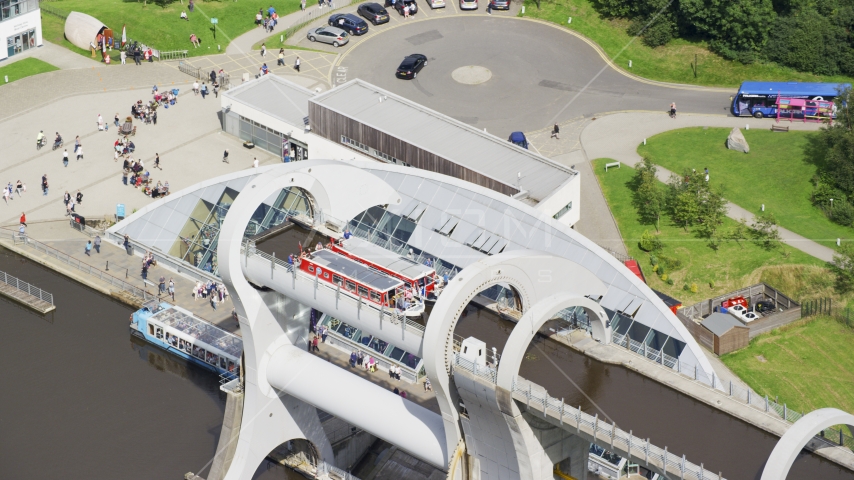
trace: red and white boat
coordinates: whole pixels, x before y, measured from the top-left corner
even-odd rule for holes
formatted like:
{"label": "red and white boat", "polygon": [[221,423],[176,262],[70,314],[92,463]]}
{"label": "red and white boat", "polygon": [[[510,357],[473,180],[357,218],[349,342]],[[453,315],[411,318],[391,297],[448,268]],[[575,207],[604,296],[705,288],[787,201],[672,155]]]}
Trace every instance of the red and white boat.
{"label": "red and white boat", "polygon": [[422,300],[429,298],[436,298],[437,290],[438,275],[433,268],[416,262],[408,258],[401,256],[372,243],[355,237],[351,237],[347,239],[340,239],[338,243],[332,242],[328,248],[359,263],[370,267],[402,281]]}
{"label": "red and white boat", "polygon": [[367,302],[390,309],[394,309],[407,316],[420,316],[424,311],[424,305],[415,295],[412,289],[401,280],[376,269],[368,265],[360,263],[328,248],[320,248],[314,251],[305,251],[300,255],[297,268],[310,276],[315,277],[320,281],[341,287],[341,291],[355,297],[360,297]]}

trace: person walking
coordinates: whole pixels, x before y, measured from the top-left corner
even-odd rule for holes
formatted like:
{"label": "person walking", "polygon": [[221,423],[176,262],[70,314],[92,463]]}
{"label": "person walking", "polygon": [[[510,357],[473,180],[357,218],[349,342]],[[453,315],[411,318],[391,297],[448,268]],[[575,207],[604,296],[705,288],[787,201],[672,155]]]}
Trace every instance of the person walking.
{"label": "person walking", "polygon": [[93,241],[89,240],[86,245],[85,248],[85,253],[87,256],[91,256],[92,242]]}
{"label": "person walking", "polygon": [[209,75],[210,81],[211,83],[215,83],[216,81],[216,74],[215,70],[212,70]]}
{"label": "person walking", "polygon": [[215,98],[218,98],[219,86],[219,85],[215,80],[212,84],[213,92],[215,96]]}
{"label": "person walking", "polygon": [[676,118],[676,106],[675,102],[674,102],[670,104],[670,117],[674,119]]}
{"label": "person walking", "polygon": [[25,187],[22,181],[18,180],[16,183],[15,188],[15,193],[17,193],[19,197],[21,197],[23,192],[25,192]]}
{"label": "person walking", "polygon": [[304,12],[306,8],[306,0],[302,0],[300,1],[300,5],[301,11],[303,11]]}
{"label": "person walking", "polygon": [[556,122],[553,127],[553,132],[552,130],[551,137],[554,138],[559,139],[559,135],[560,131],[559,126]]}
{"label": "person walking", "polygon": [[259,162],[256,156],[253,161],[253,168],[257,170],[259,165]]}
{"label": "person walking", "polygon": [[151,119],[152,117],[153,125],[155,125],[156,127],[157,121],[157,114],[156,109],[152,114]]}
{"label": "person walking", "polygon": [[159,155],[160,154],[156,153],[154,165],[154,168],[162,170],[162,168],[160,165],[160,160]]}
{"label": "person walking", "polygon": [[285,66],[285,64],[284,57],[285,57],[283,48],[281,48],[278,54],[277,62],[277,66]]}
{"label": "person walking", "polygon": [[214,311],[216,311],[218,306],[218,302],[216,296],[212,295],[210,297],[210,303]]}
{"label": "person walking", "polygon": [[159,290],[159,295],[162,295],[166,293],[166,280],[164,276],[159,277],[159,282],[158,286]]}
{"label": "person walking", "polygon": [[4,202],[8,205],[9,198],[9,196],[10,198],[8,189],[4,188],[3,191],[3,196]]}
{"label": "person walking", "polygon": [[301,60],[299,56],[300,55],[297,55],[294,66],[294,68],[298,73],[300,72],[300,68]]}
{"label": "person walking", "polygon": [[77,204],[82,204],[83,195],[78,189],[75,195],[76,203]]}
{"label": "person walking", "polygon": [[43,192],[43,196],[47,196],[48,195],[49,187],[48,179],[46,174],[44,174],[42,178],[42,182],[41,184]]}
{"label": "person walking", "polygon": [[27,225],[25,212],[22,212],[19,223],[23,226],[26,227]]}
{"label": "person walking", "polygon": [[208,90],[206,85],[204,82],[201,87],[201,88],[200,92],[203,99],[203,101],[208,93]]}
{"label": "person walking", "polygon": [[127,55],[125,51],[121,51],[120,55],[121,65],[125,65],[126,63],[126,61]]}
{"label": "person walking", "polygon": [[266,57],[266,44],[264,43],[262,43],[261,50],[261,57],[264,58]]}
{"label": "person walking", "polygon": [[67,149],[64,149],[63,158],[63,164],[66,168],[68,166],[68,162],[69,162],[68,158],[68,154]]}
{"label": "person walking", "polygon": [[492,6],[492,2],[491,0],[487,0],[487,4],[486,13],[489,15],[491,15]]}
{"label": "person walking", "polygon": [[114,124],[117,128],[120,127],[119,113],[117,112],[114,117]]}
{"label": "person walking", "polygon": [[221,160],[225,163],[230,163],[228,159],[229,155],[229,150],[227,149],[225,149],[223,156],[223,160]]}
{"label": "person walking", "polygon": [[175,301],[175,287],[174,283],[173,278],[170,277],[168,285],[168,292],[171,297],[173,302]]}
{"label": "person walking", "polygon": [[197,80],[193,82],[192,88],[195,96],[199,94],[199,84]]}
{"label": "person walking", "polygon": [[100,254],[101,238],[99,235],[96,235],[94,241],[94,246],[96,253]]}
{"label": "person walking", "polygon": [[83,157],[82,145],[78,145],[76,153],[76,160],[78,161],[84,158]]}
{"label": "person walking", "polygon": [[103,119],[102,115],[99,112],[97,119],[98,130],[100,131],[102,130],[106,131],[106,126]]}

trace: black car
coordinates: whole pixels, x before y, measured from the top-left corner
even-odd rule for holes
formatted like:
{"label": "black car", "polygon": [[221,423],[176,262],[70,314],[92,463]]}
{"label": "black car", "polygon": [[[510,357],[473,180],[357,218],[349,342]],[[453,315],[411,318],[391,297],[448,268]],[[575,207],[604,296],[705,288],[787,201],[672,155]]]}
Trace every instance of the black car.
{"label": "black car", "polygon": [[427,56],[420,54],[413,54],[404,58],[403,62],[399,66],[396,73],[396,78],[407,79],[412,79],[416,78],[417,74],[427,63]]}
{"label": "black car", "polygon": [[510,6],[510,0],[489,0],[489,4],[491,9],[496,10],[509,10]]}
{"label": "black car", "polygon": [[387,23],[391,20],[386,9],[381,5],[377,3],[363,3],[358,6],[357,13],[368,20],[375,25]]}
{"label": "black car", "polygon": [[328,23],[329,25],[343,29],[352,35],[362,35],[368,32],[368,26],[366,22],[360,18],[352,14],[335,14],[329,17]]}
{"label": "black car", "polygon": [[399,0],[394,3],[393,6],[397,11],[400,15],[404,15],[404,7],[409,5],[409,14],[414,15],[417,11],[417,5],[415,0]]}

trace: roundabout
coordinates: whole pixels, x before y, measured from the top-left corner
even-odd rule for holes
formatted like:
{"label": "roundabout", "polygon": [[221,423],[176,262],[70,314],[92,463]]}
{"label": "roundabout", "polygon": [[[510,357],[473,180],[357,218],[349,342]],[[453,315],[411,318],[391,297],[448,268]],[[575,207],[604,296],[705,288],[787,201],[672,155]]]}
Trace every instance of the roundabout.
{"label": "roundabout", "polygon": [[[726,114],[731,92],[724,90],[660,84],[636,78],[608,64],[597,49],[584,39],[556,26],[520,18],[463,14],[452,14],[393,23],[387,26],[372,27],[372,32],[351,42],[341,54],[333,69],[332,83],[340,84],[355,78],[359,78],[464,122],[503,137],[516,130],[531,131],[576,118],[617,111],[643,111],[664,112],[671,102],[676,102],[680,113]],[[403,57],[414,53],[427,55],[429,62],[414,80],[398,80],[393,73]]]}

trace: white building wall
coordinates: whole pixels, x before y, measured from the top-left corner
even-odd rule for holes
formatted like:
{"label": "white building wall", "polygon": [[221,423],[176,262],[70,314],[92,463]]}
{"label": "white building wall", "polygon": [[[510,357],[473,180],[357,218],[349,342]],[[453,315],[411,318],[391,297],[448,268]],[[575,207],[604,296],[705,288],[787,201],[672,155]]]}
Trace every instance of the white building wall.
{"label": "white building wall", "polygon": [[550,195],[537,204],[535,208],[551,216],[557,213],[571,202],[572,208],[556,221],[571,227],[580,220],[580,194],[581,186],[580,175],[576,174],[568,180]]}
{"label": "white building wall", "polygon": [[41,18],[41,11],[38,9],[22,15],[11,18],[0,23],[0,53],[0,60],[9,58],[7,44],[8,37],[17,35],[31,29],[36,29],[36,48],[43,45]]}

